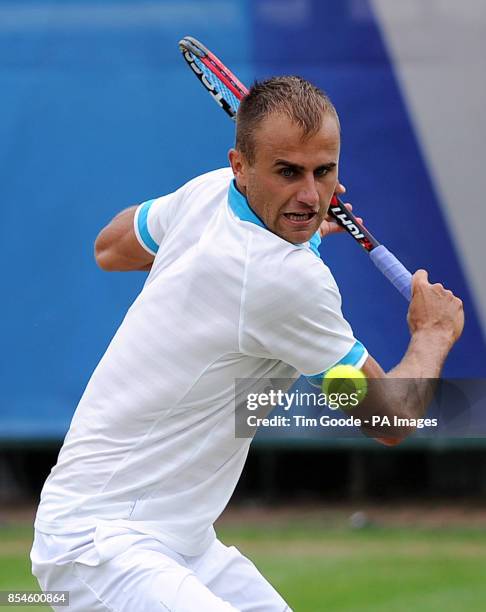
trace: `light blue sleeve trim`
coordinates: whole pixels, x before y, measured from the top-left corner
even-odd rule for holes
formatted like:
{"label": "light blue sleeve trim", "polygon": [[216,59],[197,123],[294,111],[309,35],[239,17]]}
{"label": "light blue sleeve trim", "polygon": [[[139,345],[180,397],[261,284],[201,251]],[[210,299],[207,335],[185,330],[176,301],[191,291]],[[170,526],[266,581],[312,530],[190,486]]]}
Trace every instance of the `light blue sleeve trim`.
{"label": "light blue sleeve trim", "polygon": [[151,207],[155,199],[153,199],[143,203],[140,207],[138,215],[138,231],[141,239],[145,245],[148,249],[155,253],[158,251],[159,245],[155,241],[150,234],[148,227],[148,214]]}
{"label": "light blue sleeve trim", "polygon": [[323,379],[325,375],[329,370],[338,365],[350,365],[358,369],[362,367],[368,355],[368,353],[362,343],[357,340],[351,349],[343,358],[326,370],[318,374],[310,376],[306,376],[306,378],[310,384],[321,389]]}

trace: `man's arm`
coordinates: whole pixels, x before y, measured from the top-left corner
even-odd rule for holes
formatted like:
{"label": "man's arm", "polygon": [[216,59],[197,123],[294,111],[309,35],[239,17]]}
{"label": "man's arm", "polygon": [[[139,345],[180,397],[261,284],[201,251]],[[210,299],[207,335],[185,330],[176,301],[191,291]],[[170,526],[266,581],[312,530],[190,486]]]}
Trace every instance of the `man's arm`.
{"label": "man's arm", "polygon": [[101,269],[108,271],[139,271],[150,270],[155,256],[145,250],[140,244],[135,234],[134,227],[134,218],[137,206],[133,206],[119,213],[98,235],[95,242],[94,249],[96,262]]}
{"label": "man's arm", "polygon": [[[462,332],[464,324],[463,302],[440,284],[430,284],[425,270],[419,270],[413,275],[412,298],[407,317],[411,335],[409,346],[401,362],[386,374],[373,357],[368,358],[361,371],[370,379],[382,379],[384,382],[370,380],[368,396],[353,414],[358,418],[367,418],[373,415],[413,419],[422,418],[432,398],[435,388],[435,379],[439,379],[445,359]],[[414,430],[409,427],[394,428],[390,427],[383,428],[366,426],[362,430],[367,434],[385,443],[396,444]]]}

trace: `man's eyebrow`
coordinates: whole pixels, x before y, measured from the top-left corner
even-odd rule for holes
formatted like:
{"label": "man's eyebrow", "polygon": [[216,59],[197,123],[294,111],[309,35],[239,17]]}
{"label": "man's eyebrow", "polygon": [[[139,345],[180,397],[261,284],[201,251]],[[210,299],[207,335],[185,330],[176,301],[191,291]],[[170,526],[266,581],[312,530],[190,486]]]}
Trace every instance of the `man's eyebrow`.
{"label": "man's eyebrow", "polygon": [[[278,166],[282,165],[300,171],[306,170],[303,166],[299,165],[284,159],[278,159],[274,161],[274,166]],[[316,170],[321,168],[332,169],[337,166],[336,162],[327,162],[329,163],[322,164],[317,167]]]}
{"label": "man's eyebrow", "polygon": [[274,162],[274,166],[280,166],[278,165],[287,166],[297,170],[304,170],[304,167],[284,159],[278,159]]}

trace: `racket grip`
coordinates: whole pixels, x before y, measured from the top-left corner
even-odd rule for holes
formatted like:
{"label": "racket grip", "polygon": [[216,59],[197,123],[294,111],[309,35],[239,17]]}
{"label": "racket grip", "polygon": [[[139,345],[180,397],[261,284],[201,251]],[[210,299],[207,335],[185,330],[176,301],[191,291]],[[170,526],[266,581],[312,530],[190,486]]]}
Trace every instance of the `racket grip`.
{"label": "racket grip", "polygon": [[398,259],[382,244],[370,251],[370,257],[374,264],[405,298],[410,302],[411,298],[411,281],[412,275]]}

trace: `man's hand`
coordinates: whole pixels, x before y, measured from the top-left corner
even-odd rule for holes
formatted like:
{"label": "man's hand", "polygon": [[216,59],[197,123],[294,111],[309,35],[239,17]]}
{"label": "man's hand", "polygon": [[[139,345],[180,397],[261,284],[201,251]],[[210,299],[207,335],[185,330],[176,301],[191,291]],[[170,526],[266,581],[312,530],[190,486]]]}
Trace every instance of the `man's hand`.
{"label": "man's hand", "polygon": [[[319,232],[322,239],[323,238],[329,235],[338,233],[342,233],[346,231],[343,226],[339,225],[335,219],[328,213],[325,217],[319,228]],[[339,195],[344,194],[346,190],[344,186],[339,183],[335,191],[335,195]],[[346,203],[345,206],[349,211],[352,211],[353,206],[349,203]],[[362,223],[363,221],[361,217],[357,217],[358,222]]]}
{"label": "man's hand", "polygon": [[424,270],[419,270],[413,275],[412,284],[412,299],[408,313],[408,324],[412,337],[418,333],[424,333],[449,342],[449,348],[453,345],[461,335],[464,325],[464,314],[462,301],[449,290],[445,289],[441,283],[432,284],[428,283],[428,273]]}

